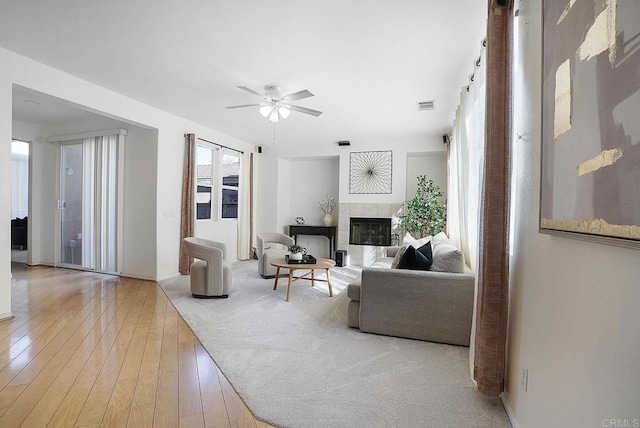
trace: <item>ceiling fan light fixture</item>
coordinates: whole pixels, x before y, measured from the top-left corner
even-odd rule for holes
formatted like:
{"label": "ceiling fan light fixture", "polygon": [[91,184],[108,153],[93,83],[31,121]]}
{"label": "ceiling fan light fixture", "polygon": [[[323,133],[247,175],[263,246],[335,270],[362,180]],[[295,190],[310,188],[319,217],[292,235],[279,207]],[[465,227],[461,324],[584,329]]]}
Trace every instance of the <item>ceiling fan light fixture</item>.
{"label": "ceiling fan light fixture", "polygon": [[283,120],[288,118],[290,114],[290,110],[286,107],[284,106],[280,106],[278,109],[278,111]]}
{"label": "ceiling fan light fixture", "polygon": [[273,106],[269,105],[263,105],[265,106],[261,106],[259,110],[262,116],[264,117],[268,117],[271,113],[273,109]]}
{"label": "ceiling fan light fixture", "polygon": [[259,105],[258,103],[227,106],[226,109],[234,109],[250,107],[259,107],[260,114],[271,122],[276,123],[289,117],[292,110],[317,117],[321,115],[321,111],[315,110],[297,105],[291,104],[291,101],[302,100],[315,95],[306,89],[283,96],[281,96],[281,88],[276,85],[268,85],[264,87],[265,92],[264,95],[245,86],[238,86],[238,88],[255,96],[261,97],[263,101]]}

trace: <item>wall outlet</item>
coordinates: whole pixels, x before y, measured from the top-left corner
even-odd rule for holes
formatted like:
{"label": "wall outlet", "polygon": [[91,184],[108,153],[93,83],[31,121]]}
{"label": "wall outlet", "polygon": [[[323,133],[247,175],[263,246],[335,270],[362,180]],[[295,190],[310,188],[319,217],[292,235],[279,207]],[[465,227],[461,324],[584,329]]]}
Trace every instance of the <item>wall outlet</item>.
{"label": "wall outlet", "polygon": [[528,369],[525,363],[521,363],[521,372],[520,381],[522,388],[525,392],[527,392],[528,386]]}

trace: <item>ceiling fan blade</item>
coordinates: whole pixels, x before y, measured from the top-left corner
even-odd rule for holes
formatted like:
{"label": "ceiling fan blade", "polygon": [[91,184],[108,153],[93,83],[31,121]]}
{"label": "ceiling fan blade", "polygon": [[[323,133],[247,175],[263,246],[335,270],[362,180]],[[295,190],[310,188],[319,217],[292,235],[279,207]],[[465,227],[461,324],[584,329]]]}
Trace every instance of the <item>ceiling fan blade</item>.
{"label": "ceiling fan blade", "polygon": [[307,98],[312,97],[315,95],[309,91],[305,89],[306,90],[299,91],[282,97],[282,100],[289,101],[294,101]]}
{"label": "ceiling fan blade", "polygon": [[249,107],[259,106],[262,104],[243,104],[245,105],[239,105],[229,106],[225,107],[228,109],[233,109]]}
{"label": "ceiling fan blade", "polygon": [[308,108],[295,105],[291,105],[289,108],[292,110],[311,115],[318,117],[323,113],[321,111],[310,109]]}
{"label": "ceiling fan blade", "polygon": [[257,92],[247,87],[243,86],[237,86],[237,88],[238,88],[245,91],[264,99],[267,99],[264,95]]}

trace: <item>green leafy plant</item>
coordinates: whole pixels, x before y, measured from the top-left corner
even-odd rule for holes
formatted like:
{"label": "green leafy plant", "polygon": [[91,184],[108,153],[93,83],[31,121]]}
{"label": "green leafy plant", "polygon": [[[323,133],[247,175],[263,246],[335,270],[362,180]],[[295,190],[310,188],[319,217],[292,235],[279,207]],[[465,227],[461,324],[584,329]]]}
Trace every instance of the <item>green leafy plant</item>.
{"label": "green leafy plant", "polygon": [[427,180],[425,174],[417,177],[418,184],[415,197],[411,200],[405,201],[403,214],[399,216],[401,229],[410,233],[417,238],[431,235],[435,235],[444,229],[446,222],[446,201],[440,187],[431,180]]}
{"label": "green leafy plant", "polygon": [[306,254],[307,249],[296,244],[289,246],[288,249],[291,253],[301,253]]}

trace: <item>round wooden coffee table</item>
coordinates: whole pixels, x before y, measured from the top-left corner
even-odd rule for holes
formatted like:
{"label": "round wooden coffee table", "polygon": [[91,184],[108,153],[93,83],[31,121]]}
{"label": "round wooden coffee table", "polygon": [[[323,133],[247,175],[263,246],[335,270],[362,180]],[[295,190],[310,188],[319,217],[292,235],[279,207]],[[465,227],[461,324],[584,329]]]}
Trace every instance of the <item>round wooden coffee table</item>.
{"label": "round wooden coffee table", "polygon": [[[336,265],[334,260],[323,258],[317,258],[317,262],[314,264],[290,264],[283,258],[279,258],[270,262],[271,265],[277,267],[277,270],[274,283],[274,290],[276,290],[281,269],[288,269],[289,271],[287,292],[286,295],[286,301],[289,302],[290,294],[291,284],[299,279],[310,279],[312,287],[315,286],[315,281],[327,282],[329,291],[329,296],[333,297],[332,287],[330,280],[330,268]],[[326,272],[327,279],[315,279],[315,269],[324,269]],[[293,276],[294,270],[311,270],[300,277]],[[307,278],[308,274],[312,277]]]}

